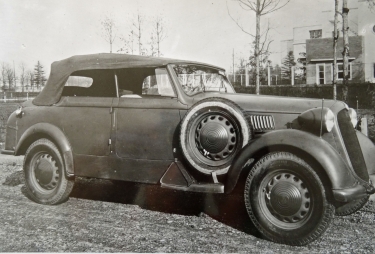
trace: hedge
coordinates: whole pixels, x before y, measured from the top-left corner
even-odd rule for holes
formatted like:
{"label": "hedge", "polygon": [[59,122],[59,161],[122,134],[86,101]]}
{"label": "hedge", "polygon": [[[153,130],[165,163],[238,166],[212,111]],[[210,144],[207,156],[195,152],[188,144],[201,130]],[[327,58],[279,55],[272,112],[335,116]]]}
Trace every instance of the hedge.
{"label": "hedge", "polygon": [[[287,96],[290,97],[299,97],[325,99],[333,99],[333,89],[332,85],[298,86],[284,85],[286,86],[260,86],[260,94],[265,95]],[[348,91],[346,103],[353,108],[357,108],[357,99],[358,101],[358,108],[369,109],[373,108],[375,105],[375,84],[369,83],[364,83],[362,84],[350,84],[348,87]],[[237,93],[242,93],[255,94],[255,86],[249,86],[247,87],[235,85],[234,86]],[[337,100],[343,100],[342,85],[337,85]]]}

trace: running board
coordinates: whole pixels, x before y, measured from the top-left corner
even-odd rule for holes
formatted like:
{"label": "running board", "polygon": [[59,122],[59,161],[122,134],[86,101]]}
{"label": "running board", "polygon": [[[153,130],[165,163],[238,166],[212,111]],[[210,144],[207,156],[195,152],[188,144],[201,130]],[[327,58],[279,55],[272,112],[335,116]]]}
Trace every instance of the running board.
{"label": "running board", "polygon": [[[222,183],[202,183],[198,182],[189,174],[181,163],[181,162],[177,161],[172,163],[166,172],[163,176],[160,181],[161,187],[179,190],[186,191],[196,192],[211,193],[224,193],[224,186]],[[215,174],[214,179],[215,182],[216,176]]]}

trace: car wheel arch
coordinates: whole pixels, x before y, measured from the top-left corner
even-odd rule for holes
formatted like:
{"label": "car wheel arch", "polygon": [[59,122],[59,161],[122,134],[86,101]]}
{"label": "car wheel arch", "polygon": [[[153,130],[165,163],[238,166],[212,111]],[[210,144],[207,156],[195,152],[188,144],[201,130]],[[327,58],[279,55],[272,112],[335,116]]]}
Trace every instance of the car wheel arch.
{"label": "car wheel arch", "polygon": [[45,138],[49,140],[55,144],[59,150],[63,159],[66,170],[66,174],[70,177],[74,175],[73,152],[70,143],[68,139],[61,129],[54,125],[47,123],[37,123],[37,124],[30,126],[21,136],[17,143],[15,150],[15,155],[24,155],[30,145],[34,142],[39,139]]}
{"label": "car wheel arch", "polygon": [[[252,166],[259,159],[263,156],[268,153],[279,151],[280,152],[289,152],[297,156],[302,158],[315,170],[318,175],[322,177],[322,181],[326,187],[330,197],[333,189],[337,188],[339,189],[344,186],[355,185],[355,177],[344,177],[345,174],[340,173],[339,170],[347,172],[351,172],[347,165],[336,151],[324,140],[309,134],[296,130],[280,130],[278,131],[270,132],[257,139],[253,140],[246,146],[242,150],[237,156],[228,172],[225,189],[226,189],[226,193],[230,193],[235,187],[243,170],[248,166]],[[306,149],[300,142],[302,135],[304,139],[315,143],[315,144]]]}

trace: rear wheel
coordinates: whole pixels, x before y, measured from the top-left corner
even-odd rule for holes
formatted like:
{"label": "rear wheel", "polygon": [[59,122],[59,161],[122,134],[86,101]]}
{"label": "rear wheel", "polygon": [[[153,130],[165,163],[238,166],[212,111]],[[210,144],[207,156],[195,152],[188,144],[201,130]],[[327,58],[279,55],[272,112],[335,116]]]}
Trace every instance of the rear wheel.
{"label": "rear wheel", "polygon": [[74,184],[74,180],[68,179],[65,173],[65,167],[60,152],[53,142],[44,138],[36,141],[29,147],[25,155],[24,164],[25,184],[27,193],[29,198],[38,203],[53,205],[65,202],[68,198],[72,190]]}
{"label": "rear wheel", "polygon": [[249,215],[254,224],[263,236],[275,242],[292,245],[304,245],[309,243],[320,237],[324,231],[328,228],[334,212],[333,206],[328,203],[325,193],[324,187],[318,176],[309,165],[293,154],[282,152],[268,154],[258,161],[249,174],[246,181],[244,195],[246,208]]}

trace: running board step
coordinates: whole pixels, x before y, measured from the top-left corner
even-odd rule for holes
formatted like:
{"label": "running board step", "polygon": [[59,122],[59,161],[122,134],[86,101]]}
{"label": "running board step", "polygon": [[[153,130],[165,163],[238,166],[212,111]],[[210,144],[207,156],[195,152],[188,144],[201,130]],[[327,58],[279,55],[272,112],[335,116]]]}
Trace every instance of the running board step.
{"label": "running board step", "polygon": [[179,190],[186,191],[196,192],[213,193],[224,193],[224,185],[221,183],[202,183],[198,182],[189,174],[181,163],[181,162],[177,161],[172,163],[166,172],[163,176],[160,181],[161,187]]}

